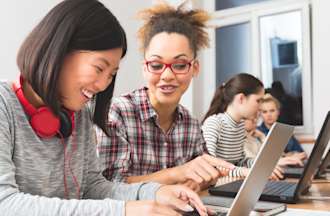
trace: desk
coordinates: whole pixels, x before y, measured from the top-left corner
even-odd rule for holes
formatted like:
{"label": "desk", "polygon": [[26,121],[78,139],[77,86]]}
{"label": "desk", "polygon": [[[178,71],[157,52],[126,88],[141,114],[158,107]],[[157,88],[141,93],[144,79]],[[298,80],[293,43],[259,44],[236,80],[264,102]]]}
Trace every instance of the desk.
{"label": "desk", "polygon": [[[297,204],[287,204],[288,208],[293,208],[306,209],[315,210],[330,211],[330,199],[326,200],[318,200],[312,199],[314,200],[299,200]],[[322,196],[326,197],[330,197],[330,182],[327,182],[320,180],[318,184],[316,180],[312,185],[308,192],[305,196],[311,196],[322,197]]]}
{"label": "desk", "polygon": [[[326,200],[317,200],[313,199],[315,200],[299,200],[297,204],[288,204],[287,207],[289,208],[306,209],[324,211],[330,211],[330,199]],[[326,197],[330,197],[330,181],[328,180],[315,180],[308,192],[305,196]],[[216,185],[219,185],[231,182],[236,180],[240,178],[228,177],[224,177],[219,179]],[[201,194],[199,195],[204,196],[208,195],[207,189],[203,191],[199,193]]]}

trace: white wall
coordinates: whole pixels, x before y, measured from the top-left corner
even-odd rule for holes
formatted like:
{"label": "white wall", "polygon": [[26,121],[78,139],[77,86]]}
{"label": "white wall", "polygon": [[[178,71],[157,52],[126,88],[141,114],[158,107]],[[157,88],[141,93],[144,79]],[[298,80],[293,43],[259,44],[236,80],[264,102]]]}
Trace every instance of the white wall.
{"label": "white wall", "polygon": [[48,11],[52,7],[60,0],[38,0],[30,1],[12,0],[8,1],[2,2],[0,9],[0,24],[1,28],[0,41],[0,50],[1,68],[0,79],[12,80],[17,78],[19,73],[16,64],[16,56],[19,48],[21,44],[25,38],[32,29],[38,22]]}
{"label": "white wall", "polygon": [[317,135],[321,128],[322,124],[327,112],[330,110],[330,99],[329,95],[330,89],[330,62],[329,58],[330,46],[330,15],[329,11],[330,5],[330,1],[324,0],[312,0],[312,51],[313,49],[312,58],[312,69],[313,101],[313,108],[314,130],[314,134]]}
{"label": "white wall", "polygon": [[127,54],[121,63],[116,82],[115,95],[119,95],[123,93],[128,92],[140,87],[144,84],[142,73],[142,67],[143,55],[139,51],[139,44],[136,37],[137,32],[139,28],[142,24],[141,20],[137,20],[137,12],[144,8],[152,6],[152,0],[140,0],[136,1],[128,0],[101,0],[114,14],[118,19],[122,25],[127,35],[128,45],[128,50]]}

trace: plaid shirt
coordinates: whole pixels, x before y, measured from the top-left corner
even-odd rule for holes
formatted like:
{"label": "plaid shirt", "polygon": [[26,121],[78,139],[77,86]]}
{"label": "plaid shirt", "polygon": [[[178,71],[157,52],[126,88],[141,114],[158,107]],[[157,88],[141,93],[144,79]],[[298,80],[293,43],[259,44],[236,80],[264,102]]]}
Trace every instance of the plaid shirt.
{"label": "plaid shirt", "polygon": [[166,133],[162,130],[157,122],[157,114],[151,105],[147,93],[147,88],[143,88],[134,91],[126,95],[113,99],[110,110],[108,127],[110,134],[109,138],[99,129],[97,129],[98,148],[98,152],[104,168],[103,174],[108,180],[115,181],[125,181],[126,177],[131,176],[146,175],[164,169],[181,165],[206,151],[205,142],[202,136],[200,125],[198,120],[192,118],[188,111],[183,106],[178,105],[174,122],[171,127]]}

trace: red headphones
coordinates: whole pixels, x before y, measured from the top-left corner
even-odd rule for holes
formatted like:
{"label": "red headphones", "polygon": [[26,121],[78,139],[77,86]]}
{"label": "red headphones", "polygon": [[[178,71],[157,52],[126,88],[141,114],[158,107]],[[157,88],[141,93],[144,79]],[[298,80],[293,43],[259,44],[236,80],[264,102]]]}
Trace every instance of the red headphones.
{"label": "red headphones", "polygon": [[30,124],[38,136],[42,138],[50,138],[56,135],[61,138],[66,138],[71,135],[74,128],[74,112],[66,110],[65,109],[59,112],[59,117],[55,116],[51,110],[48,107],[44,106],[36,108],[31,104],[29,102],[25,97],[22,88],[23,79],[21,75],[19,84],[15,83],[13,84],[13,88],[17,97],[19,100],[25,111],[30,117]]}

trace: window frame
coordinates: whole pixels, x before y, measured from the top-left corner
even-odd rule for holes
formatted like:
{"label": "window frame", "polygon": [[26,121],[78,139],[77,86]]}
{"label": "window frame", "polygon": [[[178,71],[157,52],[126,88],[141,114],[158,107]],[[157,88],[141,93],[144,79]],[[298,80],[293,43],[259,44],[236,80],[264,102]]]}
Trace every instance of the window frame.
{"label": "window frame", "polygon": [[[208,24],[211,27],[208,31],[210,38],[210,48],[202,52],[201,57],[202,72],[199,79],[194,83],[193,113],[200,118],[202,117],[201,113],[205,113],[207,110],[216,88],[216,67],[215,60],[216,56],[215,29],[227,26],[245,23],[250,23],[251,47],[251,60],[252,58],[250,73],[256,77],[261,78],[261,55],[260,57],[261,48],[259,43],[260,39],[260,25],[259,18],[268,15],[273,15],[295,11],[301,11],[302,18],[301,22],[302,34],[302,84],[303,106],[303,126],[295,126],[295,133],[300,134],[313,134],[312,104],[311,59],[311,39],[310,16],[310,0],[282,0],[258,3],[227,9],[215,11],[215,0],[211,0],[198,4],[211,13],[212,17]],[[201,98],[198,103],[196,102],[198,98]]]}

